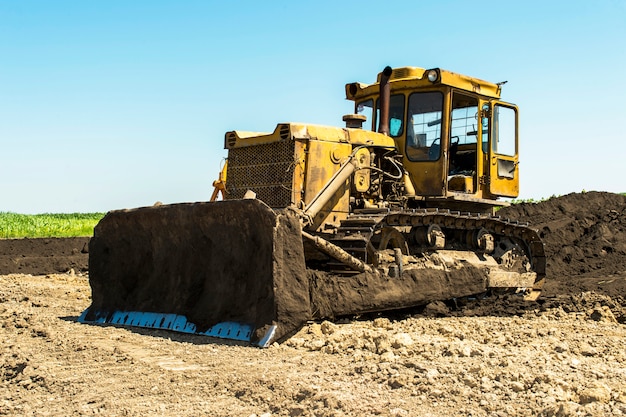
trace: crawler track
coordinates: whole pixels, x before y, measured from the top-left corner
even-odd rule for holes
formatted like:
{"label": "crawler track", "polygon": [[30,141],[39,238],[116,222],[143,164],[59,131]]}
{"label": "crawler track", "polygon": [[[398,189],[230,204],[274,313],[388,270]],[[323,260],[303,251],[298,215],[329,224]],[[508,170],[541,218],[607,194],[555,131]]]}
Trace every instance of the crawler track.
{"label": "crawler track", "polygon": [[[537,274],[537,282],[541,281],[545,275],[546,261],[544,246],[536,230],[529,227],[527,223],[512,221],[495,216],[447,210],[434,208],[395,211],[387,210],[363,210],[357,211],[343,222],[331,241],[356,257],[371,264],[373,250],[386,248],[389,238],[384,238],[384,247],[380,247],[380,235],[378,238],[379,242],[375,242],[380,231],[392,229],[406,235],[406,230],[416,228],[437,225],[444,231],[446,236],[458,236],[446,241],[445,249],[468,249],[466,242],[457,238],[472,232],[483,231],[491,234],[494,238],[496,245],[506,239],[516,242],[524,251],[531,265],[532,271]],[[412,248],[412,255],[433,250],[419,245]],[[336,268],[334,272],[342,272]]]}

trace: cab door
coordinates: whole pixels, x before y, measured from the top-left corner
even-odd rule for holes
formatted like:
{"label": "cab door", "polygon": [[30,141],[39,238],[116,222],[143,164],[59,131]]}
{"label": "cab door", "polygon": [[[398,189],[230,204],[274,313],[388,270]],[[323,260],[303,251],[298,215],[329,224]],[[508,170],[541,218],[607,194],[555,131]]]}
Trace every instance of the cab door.
{"label": "cab door", "polygon": [[519,194],[519,165],[518,122],[518,108],[514,105],[502,102],[496,101],[491,103],[490,109],[491,117],[491,126],[489,138],[489,149],[488,153],[489,161],[489,192],[495,196],[510,197],[517,197]]}
{"label": "cab door", "polygon": [[446,196],[446,188],[449,148],[448,131],[448,125],[446,117],[448,110],[444,106],[445,100],[449,100],[443,91],[418,91],[409,95],[408,102],[406,139],[404,144],[400,143],[398,147],[404,151],[403,163],[412,181],[417,195],[424,196]]}

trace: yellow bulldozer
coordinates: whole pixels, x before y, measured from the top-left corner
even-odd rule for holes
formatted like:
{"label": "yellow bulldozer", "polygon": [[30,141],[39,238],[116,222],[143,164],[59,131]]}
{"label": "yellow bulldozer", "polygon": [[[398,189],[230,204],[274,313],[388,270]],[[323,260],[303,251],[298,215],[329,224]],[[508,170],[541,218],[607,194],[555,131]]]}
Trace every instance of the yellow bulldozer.
{"label": "yellow bulldozer", "polygon": [[97,224],[89,248],[89,273],[93,304],[80,316],[80,321],[166,329],[245,341],[261,346],[285,339],[310,320],[392,310],[491,292],[515,292],[531,300],[539,296],[545,275],[544,246],[536,231],[526,225],[496,217],[496,208],[509,204],[500,198],[518,197],[519,185],[518,107],[500,100],[501,85],[440,69],[385,67],[374,84],[352,83],[345,85],[346,98],[354,102],[354,113],[344,116],[345,128],[282,122],[270,133],[232,131],[224,134],[228,158],[211,200],[222,192],[223,201],[184,203],[111,211]]}

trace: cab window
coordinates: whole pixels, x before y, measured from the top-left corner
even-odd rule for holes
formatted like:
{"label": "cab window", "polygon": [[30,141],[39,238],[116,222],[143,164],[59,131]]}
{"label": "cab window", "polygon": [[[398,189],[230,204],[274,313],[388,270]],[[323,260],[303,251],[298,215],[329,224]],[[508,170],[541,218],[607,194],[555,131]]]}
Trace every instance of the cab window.
{"label": "cab window", "polygon": [[411,94],[408,101],[407,133],[406,148],[406,156],[413,161],[428,161],[439,160],[441,153],[441,133],[443,102],[443,94],[440,92],[420,92]]}
{"label": "cab window", "polygon": [[501,155],[510,156],[516,156],[516,112],[514,108],[502,106],[503,105],[496,104],[493,109],[494,115],[493,114],[494,125],[492,147],[494,152]]}
{"label": "cab window", "polygon": [[374,121],[373,116],[373,101],[374,100],[370,99],[365,101],[357,103],[356,106],[356,114],[366,115],[366,123],[369,123],[370,130],[373,130],[373,126]]}
{"label": "cab window", "polygon": [[477,98],[458,93],[454,93],[453,95],[450,119],[450,147],[449,174],[454,175],[458,174],[462,175],[471,176],[475,175],[477,164],[477,146],[479,123],[478,106],[478,102]]}
{"label": "cab window", "polygon": [[478,131],[478,102],[476,98],[464,96],[456,93],[453,98],[452,107],[450,132],[452,144],[457,143],[460,145],[469,144],[476,144]]}
{"label": "cab window", "polygon": [[489,104],[485,103],[482,107],[481,118],[481,122],[482,144],[482,150],[485,155],[488,151],[489,133],[489,116],[488,118],[489,110]]}
{"label": "cab window", "polygon": [[[390,96],[389,121],[389,132],[390,136],[395,137],[401,136],[404,131],[404,126],[405,98],[403,94],[396,94]],[[377,100],[377,108],[376,106],[377,114],[377,120],[379,120],[379,108],[380,100]]]}

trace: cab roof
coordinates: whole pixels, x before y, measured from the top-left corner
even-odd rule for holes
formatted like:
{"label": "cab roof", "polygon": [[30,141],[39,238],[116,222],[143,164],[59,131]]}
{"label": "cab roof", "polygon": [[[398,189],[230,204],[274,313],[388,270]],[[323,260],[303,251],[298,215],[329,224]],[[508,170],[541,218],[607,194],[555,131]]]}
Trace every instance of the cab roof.
{"label": "cab roof", "polygon": [[[444,85],[479,94],[489,98],[500,99],[501,86],[497,84],[472,77],[437,68],[430,69],[426,69],[418,67],[401,67],[393,69],[389,80],[390,82],[392,91],[405,90],[417,90]],[[379,93],[379,85],[382,73],[378,73],[376,84],[366,84],[357,82],[346,84],[345,88],[347,100],[357,101],[366,97],[377,96]]]}

